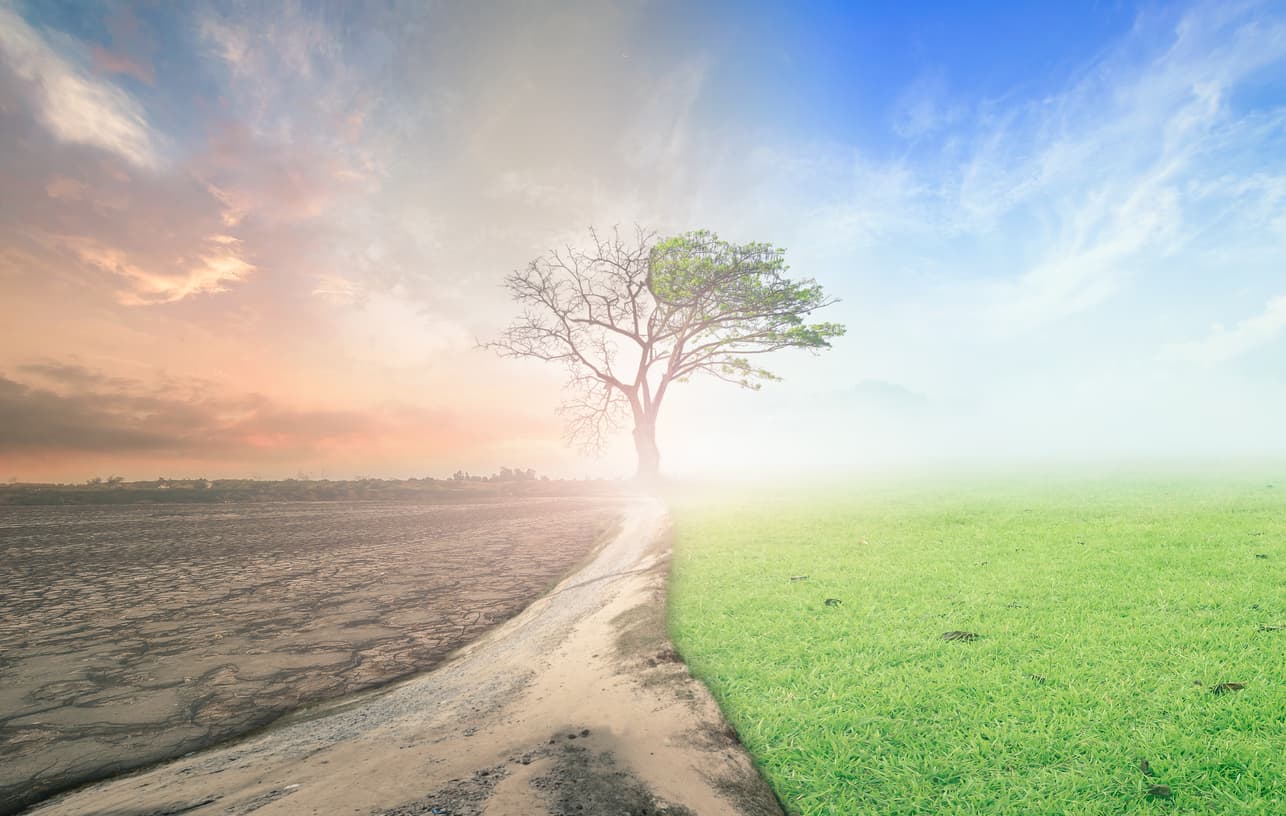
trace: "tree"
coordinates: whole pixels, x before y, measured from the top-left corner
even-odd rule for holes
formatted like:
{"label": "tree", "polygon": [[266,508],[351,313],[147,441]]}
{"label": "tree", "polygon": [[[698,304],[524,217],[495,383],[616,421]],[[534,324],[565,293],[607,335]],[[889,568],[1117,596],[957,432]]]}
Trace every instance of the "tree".
{"label": "tree", "polygon": [[660,464],[655,422],[671,385],[704,374],[752,390],[777,377],[757,363],[759,357],[785,348],[824,349],[845,331],[840,323],[806,323],[808,315],[835,302],[813,279],[788,279],[783,250],[764,243],[737,244],[720,240],[712,231],[693,231],[663,240],[636,226],[632,240],[623,239],[618,230],[606,238],[591,230],[589,247],[554,250],[507,276],[504,285],[523,311],[496,341],[486,345],[504,356],[534,358],[567,366],[569,397],[560,409],[567,421],[568,439],[591,451],[600,450],[610,432],[631,419],[640,478],[656,477]]}

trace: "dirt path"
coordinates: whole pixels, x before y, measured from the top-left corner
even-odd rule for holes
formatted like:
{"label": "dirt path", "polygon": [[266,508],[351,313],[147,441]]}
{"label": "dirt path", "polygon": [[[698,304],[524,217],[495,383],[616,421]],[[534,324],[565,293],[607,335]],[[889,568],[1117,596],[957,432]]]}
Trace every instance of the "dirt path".
{"label": "dirt path", "polygon": [[51,814],[366,814],[462,816],[516,816],[520,814],[751,814],[761,816],[781,813],[706,691],[677,660],[664,633],[664,587],[669,555],[664,508],[657,502],[641,499],[627,508],[621,530],[588,564],[518,616],[457,653],[441,668],[393,687],[297,715],[254,738],[185,757],[142,773],[92,786],[40,805],[31,813]]}

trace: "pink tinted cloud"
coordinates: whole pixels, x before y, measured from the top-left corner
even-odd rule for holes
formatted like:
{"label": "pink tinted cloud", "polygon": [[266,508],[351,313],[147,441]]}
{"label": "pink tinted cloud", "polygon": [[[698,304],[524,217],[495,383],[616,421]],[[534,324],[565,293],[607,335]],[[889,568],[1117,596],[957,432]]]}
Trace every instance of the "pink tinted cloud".
{"label": "pink tinted cloud", "polygon": [[195,167],[210,189],[226,206],[228,223],[234,224],[253,214],[269,222],[309,220],[325,214],[336,199],[360,186],[368,177],[366,170],[342,154],[303,139],[287,142],[271,141],[258,135],[242,122],[229,121],[212,128],[206,152],[196,159]]}
{"label": "pink tinted cloud", "polygon": [[101,73],[129,76],[150,86],[155,86],[155,74],[150,57],[156,50],[157,44],[151,32],[133,13],[127,5],[117,4],[107,18],[107,27],[110,38],[110,47],[96,45],[90,50],[94,68]]}
{"label": "pink tinted cloud", "polygon": [[150,86],[155,85],[155,73],[150,63],[138,60],[125,53],[108,49],[101,46],[94,46],[91,52],[94,69],[103,74],[129,76]]}

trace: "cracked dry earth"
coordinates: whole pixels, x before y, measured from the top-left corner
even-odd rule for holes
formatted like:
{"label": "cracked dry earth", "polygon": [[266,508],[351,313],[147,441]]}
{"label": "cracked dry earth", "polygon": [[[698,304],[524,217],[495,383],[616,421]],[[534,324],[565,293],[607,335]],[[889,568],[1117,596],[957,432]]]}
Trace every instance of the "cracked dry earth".
{"label": "cracked dry earth", "polygon": [[502,503],[445,505],[364,502],[154,506],[0,508],[0,813],[9,813],[68,787],[168,758],[247,732],[302,704],[338,697],[435,666],[451,651],[516,613],[584,559],[620,516],[616,502],[602,499],[528,499]]}

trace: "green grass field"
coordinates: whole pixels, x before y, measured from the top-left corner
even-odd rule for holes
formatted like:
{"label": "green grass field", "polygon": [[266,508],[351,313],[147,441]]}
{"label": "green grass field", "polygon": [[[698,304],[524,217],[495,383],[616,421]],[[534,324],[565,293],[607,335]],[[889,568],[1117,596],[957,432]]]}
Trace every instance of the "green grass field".
{"label": "green grass field", "polygon": [[[841,494],[675,500],[676,548],[669,614],[674,640],[695,674],[707,683],[790,812],[802,814],[1286,814],[1286,629],[1286,526],[1286,485],[1261,481],[1085,482],[862,490]],[[976,640],[945,641],[942,634],[957,630],[979,634]],[[1244,683],[1241,690],[1215,693],[1219,683]]]}

